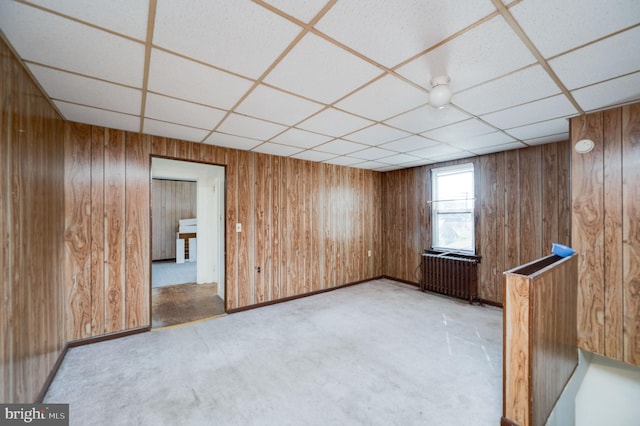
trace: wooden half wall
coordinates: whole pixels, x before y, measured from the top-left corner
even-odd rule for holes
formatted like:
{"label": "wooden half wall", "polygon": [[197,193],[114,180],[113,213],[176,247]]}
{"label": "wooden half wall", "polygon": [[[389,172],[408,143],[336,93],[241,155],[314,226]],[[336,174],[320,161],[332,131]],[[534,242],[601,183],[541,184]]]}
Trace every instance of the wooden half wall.
{"label": "wooden half wall", "polygon": [[35,400],[64,347],[63,239],[64,224],[63,145],[63,122],[2,39],[0,40],[0,267],[0,403],[29,403]]}
{"label": "wooden half wall", "polygon": [[566,141],[475,157],[465,160],[460,160],[385,173],[383,181],[383,274],[402,280],[418,283],[421,253],[431,245],[431,217],[427,201],[431,199],[431,185],[430,172],[432,168],[470,162],[474,164],[476,183],[475,219],[476,227],[476,252],[483,258],[478,266],[479,282],[479,298],[498,304],[503,304],[502,272],[550,253],[552,242],[570,244],[570,144]]}
{"label": "wooden half wall", "polygon": [[[149,325],[150,263],[150,155],[226,166],[226,309],[236,309],[382,276],[381,221],[380,213],[382,174],[375,172],[181,141],[67,122],[65,137],[66,241],[65,261],[67,302],[69,309],[66,325],[68,340],[75,340]],[[242,224],[242,232],[235,232],[237,222]]]}
{"label": "wooden half wall", "polygon": [[584,154],[572,153],[572,233],[573,245],[579,254],[578,335],[580,348],[635,365],[640,365],[640,103],[577,117],[571,120],[571,144],[586,138],[595,141],[595,147],[591,152]]}

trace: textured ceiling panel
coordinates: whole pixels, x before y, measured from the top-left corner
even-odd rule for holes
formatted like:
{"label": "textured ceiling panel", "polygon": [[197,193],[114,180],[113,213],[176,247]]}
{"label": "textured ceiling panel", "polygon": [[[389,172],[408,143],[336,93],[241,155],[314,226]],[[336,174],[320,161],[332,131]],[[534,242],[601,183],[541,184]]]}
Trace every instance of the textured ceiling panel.
{"label": "textured ceiling panel", "polygon": [[417,150],[440,144],[439,142],[417,135],[412,136],[394,141],[380,145],[381,148],[403,153]]}
{"label": "textured ceiling panel", "polygon": [[335,154],[326,153],[312,150],[308,150],[297,154],[292,155],[293,158],[310,161],[319,162],[323,162],[332,158],[335,158]]}
{"label": "textured ceiling panel", "polygon": [[79,73],[117,83],[138,87],[142,87],[144,65],[144,48],[143,44],[126,39],[19,3],[4,0],[0,4],[0,26],[5,35],[24,60]]}
{"label": "textured ceiling panel", "polygon": [[425,106],[386,121],[386,123],[395,127],[405,130],[409,132],[418,133],[426,131],[471,118],[468,114],[464,113],[457,109],[452,107],[447,107],[439,110],[429,106]]}
{"label": "textured ceiling panel", "polygon": [[124,113],[140,115],[142,91],[94,79],[31,64],[27,66],[50,98]]}
{"label": "textured ceiling panel", "polygon": [[499,128],[503,129],[520,126],[550,119],[568,116],[577,112],[568,99],[561,95],[558,95],[531,103],[505,110],[489,114],[482,117],[487,122]]}
{"label": "textured ceiling panel", "polygon": [[209,144],[224,147],[242,150],[250,150],[255,147],[261,144],[262,142],[258,140],[247,138],[216,132],[213,133],[203,142]]}
{"label": "textured ceiling panel", "polygon": [[144,132],[149,134],[171,138],[187,140],[189,141],[198,142],[205,138],[209,131],[179,125],[150,119],[144,119]]}
{"label": "textured ceiling panel", "polygon": [[331,103],[346,95],[372,79],[381,73],[379,69],[372,65],[319,37],[308,33],[266,78],[265,82],[321,102]]}
{"label": "textured ceiling panel", "polygon": [[226,118],[218,128],[218,131],[238,136],[263,140],[267,140],[287,129],[281,125],[236,114],[233,114]]}
{"label": "textured ceiling panel", "polygon": [[285,145],[281,145],[276,143],[267,142],[254,148],[253,151],[268,154],[280,156],[290,156],[301,152],[301,149]]}
{"label": "textured ceiling panel", "polygon": [[375,125],[348,135],[343,138],[345,139],[370,145],[377,145],[394,140],[406,137],[410,135],[409,133],[399,130],[380,124]]}
{"label": "textured ceiling panel", "polygon": [[285,49],[301,31],[300,27],[256,4],[248,1],[202,0],[192,0],[187,4],[177,1],[158,1],[156,13],[156,23],[154,31],[154,44],[180,54],[219,66],[230,71],[254,78],[261,76],[273,62]]}
{"label": "textured ceiling panel", "polygon": [[344,140],[336,140],[326,143],[315,148],[317,151],[330,153],[339,155],[343,155],[351,153],[362,150],[368,148],[368,146]]}
{"label": "textured ceiling panel", "polygon": [[492,146],[491,147],[479,148],[472,151],[476,154],[481,155],[511,150],[516,149],[524,148],[528,145],[518,142],[510,143]]}
{"label": "textured ceiling panel", "polygon": [[150,63],[148,89],[163,94],[219,108],[230,108],[236,104],[247,90],[252,86],[251,81],[212,68],[153,48]]}
{"label": "textured ceiling panel", "polygon": [[99,0],[89,1],[67,0],[29,0],[29,2],[88,23],[134,38],[144,42],[146,38],[149,4],[148,0]]}
{"label": "textured ceiling panel", "polygon": [[355,152],[350,155],[355,158],[359,158],[365,160],[377,160],[395,154],[395,152],[375,147],[371,147],[361,151]]}
{"label": "textured ceiling panel", "polygon": [[350,46],[359,52],[388,67],[392,67],[413,56],[491,13],[496,11],[490,1],[466,0],[447,1],[433,0],[350,0],[338,2],[317,25],[318,29],[338,41]]}
{"label": "textured ceiling panel", "polygon": [[586,111],[601,109],[604,107],[636,101],[640,98],[640,71],[636,73],[604,82],[574,91],[572,94],[581,107]]}
{"label": "textured ceiling panel", "polygon": [[479,135],[495,132],[496,129],[477,119],[470,119],[458,123],[436,129],[422,134],[425,136],[438,141],[447,143],[459,141],[464,141],[469,138]]}
{"label": "textured ceiling panel", "polygon": [[[385,119],[402,113],[426,103],[428,99],[428,95],[423,91],[410,85],[399,79],[391,75],[387,75],[341,101],[336,104],[336,107],[376,121]],[[385,102],[379,102],[380,99],[385,99]]]}
{"label": "textured ceiling panel", "polygon": [[265,0],[265,3],[272,5],[287,14],[303,22],[307,23],[311,21],[327,2],[326,0]]}
{"label": "textured ceiling panel", "polygon": [[567,118],[558,118],[560,119],[555,119],[524,126],[508,129],[507,133],[519,139],[523,140],[538,137],[541,135],[545,136],[558,134],[561,133],[567,133],[569,129],[569,122]]}
{"label": "textured ceiling panel", "polygon": [[149,93],[146,100],[145,117],[177,124],[211,130],[224,118],[225,112],[222,110],[183,101],[159,95],[153,93]]}
{"label": "textured ceiling panel", "polygon": [[522,1],[510,9],[512,14],[541,53],[547,58],[585,44],[640,22],[640,9],[637,0],[539,0],[534,1]]}
{"label": "textured ceiling panel", "polygon": [[[633,29],[582,48],[550,61],[550,65],[569,90],[581,87],[632,72],[640,68],[640,26]],[[636,54],[625,54],[636,49]],[[637,6],[640,10],[640,2]],[[599,58],[595,62],[594,58]]]}
{"label": "textured ceiling panel", "polygon": [[323,111],[298,125],[299,128],[337,137],[350,133],[368,126],[373,125],[372,121],[364,119],[331,108]]}
{"label": "textured ceiling panel", "polygon": [[425,88],[431,88],[430,80],[440,75],[447,75],[451,77],[451,88],[454,93],[497,77],[501,76],[535,62],[533,56],[501,16],[497,16],[486,23],[469,31],[398,69],[399,73]]}
{"label": "textured ceiling panel", "polygon": [[73,104],[61,101],[53,101],[54,104],[65,118],[68,120],[82,123],[135,132],[139,132],[140,119],[136,116],[113,112],[95,108]]}
{"label": "textured ceiling panel", "polygon": [[296,147],[305,148],[310,148],[321,144],[327,142],[333,138],[322,135],[298,129],[292,128],[273,138],[273,141],[279,143]]}
{"label": "textured ceiling panel", "polygon": [[501,132],[491,133],[457,140],[451,143],[451,145],[461,149],[472,151],[475,149],[483,148],[500,144],[515,142],[515,139]]}
{"label": "textured ceiling panel", "polygon": [[460,93],[455,94],[453,102],[465,110],[472,111],[476,114],[484,114],[529,102],[560,93],[561,90],[540,65],[535,65],[503,77],[475,87]]}
{"label": "textured ceiling panel", "polygon": [[272,121],[288,125],[293,125],[323,108],[323,105],[303,99],[263,85],[261,85],[254,89],[249,95],[236,109],[237,112],[249,115],[254,117]]}

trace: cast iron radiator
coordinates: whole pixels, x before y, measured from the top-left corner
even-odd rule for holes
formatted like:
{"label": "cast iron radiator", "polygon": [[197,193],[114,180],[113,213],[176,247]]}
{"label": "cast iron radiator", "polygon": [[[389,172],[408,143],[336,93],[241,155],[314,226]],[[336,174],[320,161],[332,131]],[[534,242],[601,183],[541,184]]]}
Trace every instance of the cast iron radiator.
{"label": "cast iron radiator", "polygon": [[422,268],[423,272],[423,278],[421,284],[421,291],[431,291],[466,300],[470,303],[478,299],[478,288],[477,265],[480,261],[480,256],[462,254],[460,253],[431,250],[425,250],[423,254]]}

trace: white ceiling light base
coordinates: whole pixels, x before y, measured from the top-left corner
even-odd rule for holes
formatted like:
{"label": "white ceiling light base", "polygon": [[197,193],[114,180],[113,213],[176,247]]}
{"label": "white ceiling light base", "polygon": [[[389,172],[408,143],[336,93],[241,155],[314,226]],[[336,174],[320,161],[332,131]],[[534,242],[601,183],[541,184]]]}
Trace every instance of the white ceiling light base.
{"label": "white ceiling light base", "polygon": [[450,103],[452,94],[448,84],[450,82],[450,78],[447,76],[440,76],[432,79],[431,82],[432,89],[429,94],[429,104],[435,108],[439,109],[443,108]]}
{"label": "white ceiling light base", "polygon": [[583,139],[579,141],[575,144],[574,148],[576,152],[581,154],[585,154],[591,151],[595,146],[595,144],[593,140],[587,139]]}

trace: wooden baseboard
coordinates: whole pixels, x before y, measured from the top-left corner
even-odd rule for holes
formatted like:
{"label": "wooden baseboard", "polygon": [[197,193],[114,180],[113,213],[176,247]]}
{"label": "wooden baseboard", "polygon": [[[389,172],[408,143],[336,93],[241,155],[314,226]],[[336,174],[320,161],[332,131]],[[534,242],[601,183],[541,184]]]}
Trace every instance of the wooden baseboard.
{"label": "wooden baseboard", "polygon": [[35,400],[34,403],[39,404],[43,402],[44,398],[64,359],[69,348],[105,341],[127,336],[146,332],[151,330],[150,326],[127,330],[94,337],[67,342],[63,347],[54,365]]}
{"label": "wooden baseboard", "polygon": [[237,308],[227,309],[226,312],[230,314],[263,307],[286,302],[323,293],[328,292],[347,287],[367,282],[373,280],[383,278],[382,276],[378,276],[367,279],[349,283],[330,288],[322,289],[298,295],[288,297],[266,302],[259,303]]}

